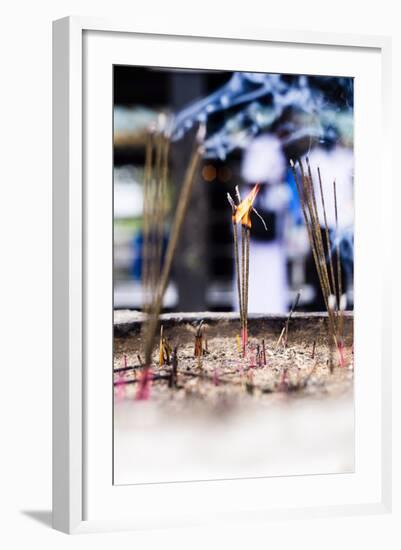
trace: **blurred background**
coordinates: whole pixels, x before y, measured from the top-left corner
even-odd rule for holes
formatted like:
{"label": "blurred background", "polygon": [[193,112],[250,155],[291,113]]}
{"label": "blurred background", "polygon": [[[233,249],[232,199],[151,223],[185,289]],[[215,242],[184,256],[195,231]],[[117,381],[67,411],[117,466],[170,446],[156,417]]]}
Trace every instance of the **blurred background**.
{"label": "blurred background", "polygon": [[[227,200],[227,192],[234,196],[237,184],[243,197],[257,181],[262,184],[255,206],[266,222],[268,231],[255,215],[251,232],[249,313],[282,313],[287,312],[298,290],[302,290],[298,310],[323,311],[324,307],[299,200],[289,161],[308,156],[317,186],[318,180],[316,170],[319,165],[322,177],[332,251],[340,250],[344,288],[347,293],[348,310],[353,308],[353,84],[352,78],[213,71],[114,66],[114,307],[141,309],[142,228],[143,174],[147,130],[161,114],[174,115],[168,182],[167,219],[171,221],[176,200],[193,145],[194,135],[200,122],[206,123],[205,153],[193,190],[164,303],[164,311],[232,311],[238,309],[234,276],[234,254],[230,207]],[[333,188],[336,179],[338,206],[338,227],[335,223]],[[169,221],[165,228],[165,243],[169,234]]]}

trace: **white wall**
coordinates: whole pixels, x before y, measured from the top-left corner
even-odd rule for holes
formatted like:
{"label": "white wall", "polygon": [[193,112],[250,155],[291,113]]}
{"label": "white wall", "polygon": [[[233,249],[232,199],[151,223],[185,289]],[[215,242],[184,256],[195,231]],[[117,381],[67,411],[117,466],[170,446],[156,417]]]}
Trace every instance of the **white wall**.
{"label": "white wall", "polygon": [[[2,436],[0,446],[0,545],[6,549],[34,547],[85,548],[91,542],[99,548],[109,548],[111,544],[136,545],[137,548],[173,547],[204,548],[207,545],[248,549],[253,543],[267,548],[289,548],[292,542],[299,548],[350,548],[352,543],[366,548],[399,548],[400,535],[390,526],[390,517],[295,521],[291,525],[277,522],[263,528],[234,527],[230,530],[189,532],[190,530],[68,538],[36,522],[22,511],[49,510],[51,505],[50,469],[51,469],[50,265],[51,237],[51,20],[70,14],[140,18],[152,24],[156,20],[168,30],[168,19],[192,17],[207,33],[208,24],[394,35],[394,96],[399,101],[394,105],[394,139],[399,141],[399,135],[395,134],[395,126],[400,123],[401,86],[400,89],[401,37],[397,1],[351,2],[350,0],[287,0],[277,2],[247,0],[246,2],[204,0],[195,2],[153,0],[153,2],[114,0],[37,0],[32,2],[15,0],[1,6],[0,161],[1,209],[0,210],[2,260],[0,269],[1,287],[2,335],[0,342],[2,377],[1,377],[0,408],[1,408]],[[400,387],[399,365],[395,363],[394,379]],[[392,536],[392,542],[384,543],[385,534]],[[400,280],[399,266],[396,267],[395,280]],[[400,460],[399,446],[396,455],[399,469]]]}

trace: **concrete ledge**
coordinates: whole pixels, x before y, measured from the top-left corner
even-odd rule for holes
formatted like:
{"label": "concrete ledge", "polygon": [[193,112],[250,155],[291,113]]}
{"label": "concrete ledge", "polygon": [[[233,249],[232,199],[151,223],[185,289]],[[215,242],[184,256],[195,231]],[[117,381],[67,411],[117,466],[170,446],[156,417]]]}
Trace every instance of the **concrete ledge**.
{"label": "concrete ledge", "polygon": [[[234,312],[230,313],[224,312],[207,312],[187,312],[167,313],[160,315],[160,320],[166,328],[183,324],[191,324],[195,326],[202,320],[209,325],[239,323],[239,314]],[[146,317],[143,312],[132,310],[114,310],[114,336],[122,336],[132,332],[139,332],[142,324]],[[294,312],[291,319],[291,325],[295,328],[312,329],[326,324],[328,316],[326,312]],[[277,329],[283,325],[288,315],[261,314],[249,314],[248,321],[250,328],[268,327]],[[353,312],[344,312],[344,327],[346,332],[352,332],[353,320]]]}

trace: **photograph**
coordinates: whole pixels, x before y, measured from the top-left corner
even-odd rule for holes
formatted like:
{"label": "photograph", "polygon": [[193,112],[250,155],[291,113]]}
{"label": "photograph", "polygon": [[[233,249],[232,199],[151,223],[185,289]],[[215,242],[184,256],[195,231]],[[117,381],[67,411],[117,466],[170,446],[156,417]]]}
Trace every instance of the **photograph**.
{"label": "photograph", "polygon": [[279,476],[353,473],[355,465],[354,400],[354,78],[347,76],[235,72],[200,68],[113,65],[113,134],[110,138],[113,149],[113,341],[113,360],[110,387],[113,399],[113,484],[120,485],[257,478]]}

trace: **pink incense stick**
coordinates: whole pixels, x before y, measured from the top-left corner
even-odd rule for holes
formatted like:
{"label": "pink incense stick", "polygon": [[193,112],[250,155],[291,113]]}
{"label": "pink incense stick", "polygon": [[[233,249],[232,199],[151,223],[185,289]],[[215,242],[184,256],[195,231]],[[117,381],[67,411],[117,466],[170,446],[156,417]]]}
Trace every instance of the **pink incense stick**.
{"label": "pink incense stick", "polygon": [[136,395],[136,400],[145,400],[149,399],[152,379],[152,372],[150,367],[146,367],[141,373],[138,383],[138,387]]}
{"label": "pink incense stick", "polygon": [[344,345],[343,341],[340,341],[338,344],[339,357],[339,361],[340,367],[345,367],[345,362],[344,349]]}

